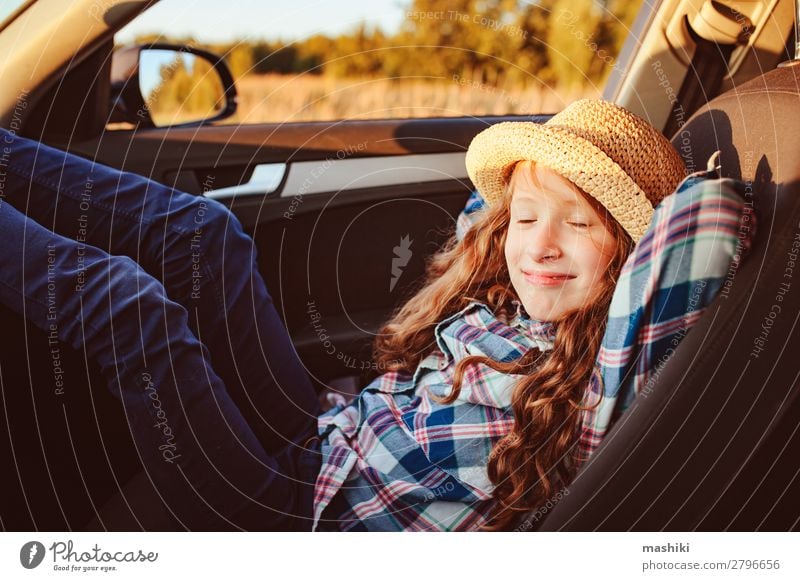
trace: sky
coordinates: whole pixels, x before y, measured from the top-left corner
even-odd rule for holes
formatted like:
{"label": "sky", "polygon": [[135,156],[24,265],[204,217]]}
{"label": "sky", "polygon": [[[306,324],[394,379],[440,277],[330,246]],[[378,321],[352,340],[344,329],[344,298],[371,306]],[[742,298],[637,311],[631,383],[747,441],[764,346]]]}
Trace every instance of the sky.
{"label": "sky", "polygon": [[23,4],[25,0],[0,0],[0,23],[3,21],[22,4]]}
{"label": "sky", "polygon": [[130,23],[114,37],[118,43],[130,43],[136,35],[156,32],[173,37],[193,36],[199,42],[225,42],[235,39],[297,40],[319,33],[334,35],[351,30],[360,22],[380,27],[386,32],[394,32],[403,20],[411,0],[162,0]]}

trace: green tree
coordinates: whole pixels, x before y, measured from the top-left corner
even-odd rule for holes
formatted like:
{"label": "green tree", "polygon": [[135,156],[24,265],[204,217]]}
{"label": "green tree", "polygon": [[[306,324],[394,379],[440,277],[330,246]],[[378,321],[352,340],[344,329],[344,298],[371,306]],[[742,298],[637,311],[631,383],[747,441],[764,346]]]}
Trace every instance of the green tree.
{"label": "green tree", "polygon": [[593,0],[556,0],[553,5],[547,33],[547,41],[548,59],[554,76],[567,87],[586,84],[593,80],[589,75],[598,58],[598,51],[597,39],[602,19],[602,13]]}
{"label": "green tree", "polygon": [[238,79],[252,71],[254,62],[253,45],[248,42],[243,41],[235,44],[224,52],[226,62],[230,70],[234,80]]}
{"label": "green tree", "polygon": [[334,40],[330,48],[329,59],[324,62],[324,73],[337,77],[360,76],[377,76],[383,71],[382,62],[383,54],[386,44],[386,40],[380,30],[369,30],[364,23],[360,23],[352,33],[341,35]]}

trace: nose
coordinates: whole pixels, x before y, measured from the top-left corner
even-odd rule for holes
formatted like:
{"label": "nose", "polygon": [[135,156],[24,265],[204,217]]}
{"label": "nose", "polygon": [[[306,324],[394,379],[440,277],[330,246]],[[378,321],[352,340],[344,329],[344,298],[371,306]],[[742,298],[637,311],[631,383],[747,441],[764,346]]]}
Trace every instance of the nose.
{"label": "nose", "polygon": [[556,227],[546,222],[542,221],[533,229],[529,246],[529,251],[533,259],[537,262],[546,262],[556,260],[563,255],[558,239],[558,235]]}

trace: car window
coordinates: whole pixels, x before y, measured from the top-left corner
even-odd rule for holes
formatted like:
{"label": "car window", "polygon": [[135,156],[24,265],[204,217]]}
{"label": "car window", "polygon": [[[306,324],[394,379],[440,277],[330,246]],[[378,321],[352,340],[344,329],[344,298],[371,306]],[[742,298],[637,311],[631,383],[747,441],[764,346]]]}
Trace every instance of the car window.
{"label": "car window", "polygon": [[[245,0],[227,4],[223,11],[215,0],[162,0],[120,31],[114,41],[120,47],[157,41],[191,45],[223,56],[235,79],[238,96],[237,113],[219,123],[294,122],[345,119],[395,118],[549,113],[561,110],[567,102],[582,97],[599,97],[610,73],[616,67],[619,52],[642,0],[543,0],[534,3],[503,0],[406,0],[342,1],[298,0],[288,4]],[[163,116],[181,104],[163,97],[159,107]],[[163,91],[162,95],[177,95],[177,91]]]}

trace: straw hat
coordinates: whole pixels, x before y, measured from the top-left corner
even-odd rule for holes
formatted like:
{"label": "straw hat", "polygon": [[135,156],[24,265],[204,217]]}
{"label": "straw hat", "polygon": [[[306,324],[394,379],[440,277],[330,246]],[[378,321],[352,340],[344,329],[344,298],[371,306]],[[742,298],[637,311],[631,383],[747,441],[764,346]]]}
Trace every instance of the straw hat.
{"label": "straw hat", "polygon": [[507,122],[496,124],[479,133],[472,141],[466,155],[466,165],[470,178],[489,205],[502,198],[515,164],[523,160],[530,160],[557,172],[603,204],[634,240],[638,241],[647,229],[653,214],[653,208],[676,187],[687,172],[682,158],[667,139],[657,130],[641,118],[612,103],[600,100],[586,99],[574,102],[543,124],[528,122]]}

